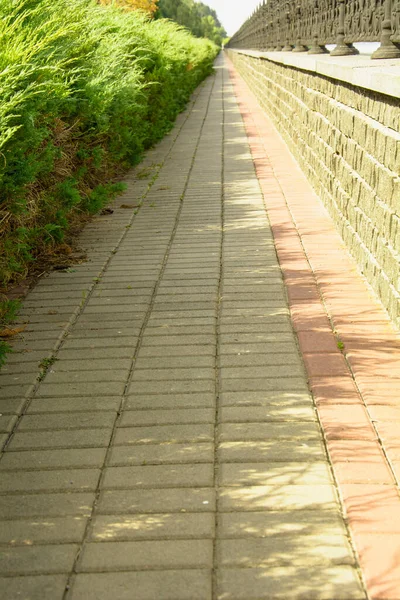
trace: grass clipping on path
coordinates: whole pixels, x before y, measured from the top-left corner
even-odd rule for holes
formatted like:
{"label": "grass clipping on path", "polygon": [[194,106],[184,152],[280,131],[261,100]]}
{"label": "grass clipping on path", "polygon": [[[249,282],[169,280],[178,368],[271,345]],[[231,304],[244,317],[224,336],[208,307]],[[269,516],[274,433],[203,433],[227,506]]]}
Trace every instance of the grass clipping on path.
{"label": "grass clipping on path", "polygon": [[0,0],[0,186],[0,288],[26,274],[32,261],[61,244],[70,224],[82,215],[98,211],[122,186],[113,182],[132,165],[138,162],[144,150],[161,138],[170,128],[176,116],[184,107],[194,89],[210,73],[218,48],[209,41],[192,37],[187,31],[166,20],[152,21],[141,11],[126,11],[114,6],[102,6],[91,0]]}

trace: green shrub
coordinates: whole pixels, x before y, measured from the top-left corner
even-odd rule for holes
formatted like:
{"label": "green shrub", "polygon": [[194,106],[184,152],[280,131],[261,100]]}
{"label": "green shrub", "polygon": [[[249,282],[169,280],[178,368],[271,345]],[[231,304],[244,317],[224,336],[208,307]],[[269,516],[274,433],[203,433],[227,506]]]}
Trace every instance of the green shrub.
{"label": "green shrub", "polygon": [[176,116],[184,107],[192,91],[210,71],[218,48],[211,42],[195,38],[172,22],[165,20],[152,21],[139,11],[128,12],[113,6],[102,6],[90,0],[0,0],[2,18],[0,29],[0,287],[24,274],[35,258],[61,242],[72,218],[81,213],[94,213],[122,188],[112,183],[128,168],[139,161],[144,150],[159,140],[171,126]]}

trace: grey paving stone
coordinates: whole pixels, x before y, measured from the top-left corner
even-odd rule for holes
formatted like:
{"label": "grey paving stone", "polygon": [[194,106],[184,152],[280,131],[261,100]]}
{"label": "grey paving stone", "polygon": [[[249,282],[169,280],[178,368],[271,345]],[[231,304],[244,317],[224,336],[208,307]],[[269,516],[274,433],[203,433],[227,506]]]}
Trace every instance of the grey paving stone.
{"label": "grey paving stone", "polygon": [[335,488],[333,485],[286,485],[272,486],[248,486],[240,487],[220,488],[219,495],[219,507],[222,512],[240,511],[281,510],[293,510],[302,509],[312,510],[316,509],[333,510],[337,510],[338,506]]}
{"label": "grey paving stone", "polygon": [[188,345],[215,345],[215,335],[205,334],[190,335],[183,333],[180,335],[167,335],[167,333],[159,336],[147,335],[145,334],[142,341],[143,346],[150,346],[177,345],[181,346]]}
{"label": "grey paving stone", "polygon": [[97,382],[78,382],[53,383],[47,383],[44,380],[36,397],[41,397],[74,396],[110,396],[123,394],[125,386],[125,382],[109,382],[105,381],[96,383]]}
{"label": "grey paving stone", "polygon": [[158,313],[155,313],[150,315],[147,327],[146,332],[151,335],[154,329],[166,328],[169,332],[170,328],[197,327],[207,326],[215,329],[217,320],[216,315],[213,314],[209,316],[193,317],[189,318],[183,315],[185,313],[180,313],[181,317],[169,317],[159,318]]}
{"label": "grey paving stone", "polygon": [[302,535],[298,534],[292,535],[278,536],[274,535],[263,538],[248,538],[220,540],[217,544],[217,559],[220,567],[244,567],[249,568],[269,566],[273,567],[294,566],[308,568],[312,566],[342,564],[353,565],[355,561],[353,553],[346,535],[326,535],[322,534],[310,535]]}
{"label": "grey paving stone", "polygon": [[215,394],[210,392],[204,393],[189,393],[187,394],[181,393],[173,395],[165,394],[153,395],[155,394],[132,394],[127,397],[124,407],[126,411],[141,409],[171,409],[194,408],[210,408],[215,406]]}
{"label": "grey paving stone", "polygon": [[114,411],[102,412],[83,412],[67,414],[63,412],[59,413],[34,415],[27,415],[23,416],[18,426],[18,432],[30,431],[70,429],[99,428],[111,428],[115,422],[116,414]]}
{"label": "grey paving stone", "polygon": [[74,448],[107,447],[111,436],[111,430],[105,429],[82,429],[80,430],[66,430],[35,432],[15,433],[8,447],[9,450],[19,450],[57,448]]}
{"label": "grey paving stone", "polygon": [[0,533],[0,544],[24,545],[22,546],[42,543],[80,543],[83,539],[87,522],[88,520],[82,517],[73,516],[56,518],[52,517],[17,520],[9,520],[1,522]]}
{"label": "grey paving stone", "polygon": [[6,386],[0,385],[0,396],[5,399],[18,399],[26,397],[31,387],[30,385],[12,385]]}
{"label": "grey paving stone", "polygon": [[189,380],[191,381],[199,379],[204,380],[210,380],[214,381],[215,377],[215,369],[206,367],[193,367],[191,368],[180,368],[158,369],[135,369],[132,380],[133,382],[140,381],[166,381],[173,380],[171,381]]}
{"label": "grey paving stone", "polygon": [[282,354],[246,352],[243,353],[231,354],[224,354],[219,357],[220,367],[264,367],[271,368],[272,366],[293,365],[298,366],[302,364],[298,353],[288,353]]}
{"label": "grey paving stone", "polygon": [[8,399],[2,398],[0,401],[0,413],[3,415],[19,415],[22,410],[26,401],[23,397],[19,399],[17,398]]}
{"label": "grey paving stone", "polygon": [[213,285],[200,287],[202,286],[195,287],[181,285],[173,288],[169,286],[164,286],[162,281],[157,291],[158,297],[163,297],[168,296],[173,297],[182,295],[185,297],[190,294],[193,295],[201,294],[205,294],[213,296],[217,291],[217,286]]}
{"label": "grey paving stone", "polygon": [[157,369],[191,368],[203,368],[205,367],[214,368],[215,364],[215,356],[176,356],[154,357],[142,357],[139,351],[139,357],[135,363],[135,369],[152,369],[159,368]]}
{"label": "grey paving stone", "polygon": [[53,469],[90,468],[101,467],[104,462],[106,452],[106,448],[86,448],[84,453],[79,449],[57,450],[48,450],[9,452],[5,452],[2,457],[0,464],[0,471],[15,470],[15,471],[33,469]]}
{"label": "grey paving stone", "polygon": [[296,407],[307,404],[313,405],[313,401],[309,390],[292,392],[287,390],[280,391],[278,390],[272,390],[268,391],[236,391],[222,392],[220,395],[221,406],[236,406],[240,407],[247,406],[271,406],[284,408],[285,407]]}
{"label": "grey paving stone", "polygon": [[204,569],[180,570],[124,572],[116,573],[78,574],[73,584],[71,600],[109,600],[112,596],[113,600],[132,600],[132,589],[140,600],[195,600],[212,600],[212,591],[210,571]]}
{"label": "grey paving stone", "polygon": [[308,392],[308,387],[304,377],[298,377],[288,378],[283,376],[279,378],[269,378],[264,377],[244,379],[226,379],[221,382],[221,389],[223,392],[228,391],[233,391],[237,392],[244,391],[248,392],[257,391],[266,391],[279,390],[283,392]]}
{"label": "grey paving stone", "polygon": [[226,462],[293,462],[297,461],[302,462],[320,461],[326,459],[325,447],[322,440],[282,440],[262,441],[259,440],[255,441],[232,441],[222,442],[218,448],[218,458],[221,463]]}
{"label": "grey paving stone", "polygon": [[302,537],[323,535],[327,539],[333,536],[347,536],[347,531],[340,513],[332,510],[288,510],[253,512],[243,512],[221,513],[218,519],[218,537],[238,539],[250,537],[263,538],[271,536],[297,536]]}
{"label": "grey paving stone", "polygon": [[223,406],[219,413],[219,418],[220,422],[229,422],[233,423],[283,421],[317,421],[316,411],[312,405],[285,406],[281,407],[277,406],[265,405],[267,406],[247,406],[244,411],[243,405],[239,407]]}
{"label": "grey paving stone", "polygon": [[235,379],[253,379],[272,378],[276,379],[283,378],[291,378],[300,377],[303,375],[304,371],[302,366],[298,364],[289,364],[285,365],[263,366],[248,366],[222,367],[220,370],[220,375],[221,381]]}
{"label": "grey paving stone", "polygon": [[123,370],[119,369],[111,371],[95,371],[91,370],[85,371],[75,371],[71,370],[68,372],[58,372],[57,365],[51,368],[46,374],[45,380],[46,385],[60,383],[62,384],[67,383],[87,383],[107,381],[108,382],[125,382],[129,372],[128,368]]}
{"label": "grey paving stone", "polygon": [[58,298],[46,299],[39,297],[34,298],[30,296],[23,303],[24,309],[28,310],[44,308],[48,310],[53,309],[58,310],[62,308],[64,311],[69,310],[73,311],[77,305],[79,305],[81,301],[81,298],[77,299],[64,297],[65,298]]}
{"label": "grey paving stone", "polygon": [[7,415],[7,416],[0,414],[0,433],[7,433],[11,432],[17,420],[17,417],[12,415]]}
{"label": "grey paving stone", "polygon": [[31,371],[26,373],[17,373],[19,374],[9,373],[5,372],[3,368],[0,374],[0,386],[9,386],[18,385],[16,386],[28,385],[34,382],[36,378],[39,370],[35,368]]}
{"label": "grey paving stone", "polygon": [[194,463],[212,463],[214,459],[214,449],[213,444],[208,443],[182,444],[173,443],[167,444],[134,446],[118,446],[111,449],[108,464],[112,466],[137,465]]}
{"label": "grey paving stone", "polygon": [[212,539],[214,535],[215,516],[211,513],[162,513],[164,514],[120,515],[101,515],[94,518],[89,536],[89,541],[100,541],[104,542],[117,541],[165,539]]}
{"label": "grey paving stone", "polygon": [[79,360],[81,359],[86,360],[90,358],[94,360],[99,359],[113,360],[124,359],[132,359],[134,355],[134,348],[118,347],[108,348],[110,347],[100,347],[82,350],[76,349],[68,349],[63,346],[58,355],[58,360]]}
{"label": "grey paving stone", "polygon": [[280,462],[262,463],[258,462],[250,463],[225,463],[220,466],[219,473],[219,481],[222,486],[248,486],[287,485],[294,484],[298,485],[327,484],[333,483],[333,479],[327,462],[318,462],[314,461],[309,463],[305,462]]}
{"label": "grey paving stone", "polygon": [[[69,360],[60,358],[54,365],[53,370],[57,373],[75,373],[81,371],[87,372],[90,371],[97,373],[101,373],[105,378],[104,371],[112,371],[119,370],[121,373],[124,372],[126,377],[132,363],[132,359],[128,358],[93,359]],[[62,352],[61,354],[58,356],[62,356]]]}
{"label": "grey paving stone", "polygon": [[[208,308],[208,306],[213,306],[217,299],[217,290],[216,287],[212,293],[200,292],[196,294],[192,292],[184,295],[175,293],[170,295],[165,294],[157,295],[155,299],[155,306],[159,307],[161,305],[167,305],[171,304],[179,308],[181,305],[190,309],[199,308]],[[166,310],[169,310],[169,305]]]}
{"label": "grey paving stone", "polygon": [[178,394],[182,393],[215,392],[215,382],[212,380],[182,380],[180,381],[134,381],[129,385],[128,393],[143,394],[154,394],[158,395],[163,394]]}
{"label": "grey paving stone", "polygon": [[188,356],[192,357],[201,356],[211,356],[215,359],[216,347],[215,343],[204,345],[176,345],[171,343],[171,344],[159,347],[155,346],[141,347],[139,353],[139,357],[153,357]]}
{"label": "grey paving stone", "polygon": [[194,512],[215,512],[215,492],[214,488],[203,488],[198,487],[192,488],[161,489],[156,492],[152,489],[108,490],[101,492],[97,508],[97,513],[116,515],[116,514],[159,513],[166,512],[171,513]]}
{"label": "grey paving stone", "polygon": [[198,486],[205,487],[213,485],[214,471],[213,465],[209,464],[187,464],[171,465],[165,464],[163,465],[129,466],[125,467],[108,467],[101,485],[102,489],[157,488],[162,488],[193,487]]}
{"label": "grey paving stone", "polygon": [[274,308],[269,310],[272,314],[236,316],[221,316],[220,332],[225,335],[233,333],[252,334],[269,334],[272,338],[278,334],[281,334],[283,340],[293,337],[293,330],[288,316],[280,309]]}
{"label": "grey paving stone", "polygon": [[202,442],[209,442],[214,440],[214,426],[207,424],[184,424],[180,425],[172,425],[141,427],[121,428],[117,430],[114,442],[115,445],[143,444],[152,444],[166,442],[179,443]]}
{"label": "grey paving stone", "polygon": [[77,470],[26,471],[11,472],[3,470],[0,480],[0,493],[10,492],[47,491],[53,492],[78,490],[79,491],[93,491],[96,489],[100,474],[99,469],[81,469]]}
{"label": "grey paving stone", "polygon": [[0,577],[0,600],[18,599],[29,600],[62,600],[67,582],[69,576],[65,575],[47,575],[4,577]]}
{"label": "grey paving stone", "polygon": [[95,348],[105,348],[121,347],[127,349],[127,354],[137,344],[138,338],[138,334],[130,336],[108,337],[98,337],[94,335],[92,337],[82,338],[67,338],[64,347],[65,350],[78,349],[76,350],[88,349],[88,351]]}
{"label": "grey paving stone", "polygon": [[222,345],[231,344],[241,344],[245,343],[256,344],[263,344],[267,343],[272,346],[275,343],[279,344],[286,343],[292,343],[292,353],[295,349],[294,338],[292,333],[282,332],[258,332],[251,333],[230,331],[230,333],[222,333],[220,337],[220,341]]}
{"label": "grey paving stone", "polygon": [[[92,319],[91,317],[87,319],[83,313],[74,324],[69,337],[79,337],[82,332],[87,333],[94,332],[94,336],[111,336],[114,334],[119,337],[122,335],[131,335],[131,330],[136,329],[140,330],[143,323],[143,318],[131,318],[129,315],[100,322]],[[117,290],[119,294],[122,291]]]}
{"label": "grey paving stone", "polygon": [[253,598],[259,600],[269,600],[273,598],[279,600],[330,600],[366,600],[366,596],[362,589],[356,569],[348,565],[335,566],[301,567],[293,566],[254,568],[245,569],[241,568],[226,568],[220,570],[218,576],[218,600],[223,600],[227,597],[231,600],[249,600]]}
{"label": "grey paving stone", "polygon": [[202,423],[214,423],[215,417],[215,411],[211,409],[206,409],[202,408],[198,409],[191,409],[150,410],[130,411],[125,410],[118,425],[122,427],[142,426],[161,425],[187,424]]}
{"label": "grey paving stone", "polygon": [[199,310],[201,309],[193,310],[187,310],[183,312],[179,310],[173,310],[171,306],[168,310],[153,310],[152,314],[153,320],[170,320],[177,319],[179,320],[183,318],[190,319],[202,319],[206,318],[209,319],[217,317],[217,312],[216,308],[210,308],[207,310]]}
{"label": "grey paving stone", "polygon": [[234,355],[249,354],[253,353],[266,355],[271,354],[281,354],[285,355],[287,354],[291,355],[297,352],[297,348],[294,340],[289,340],[285,342],[281,342],[277,341],[268,343],[257,343],[241,341],[236,339],[231,343],[221,343],[220,348],[220,355]]}
{"label": "grey paving stone", "polygon": [[0,573],[10,575],[48,574],[55,573],[70,573],[79,545],[68,544],[56,545],[48,545],[17,547],[0,548]]}
{"label": "grey paving stone", "polygon": [[236,441],[259,440],[263,441],[268,440],[293,440],[298,439],[302,441],[313,440],[321,440],[321,434],[320,429],[317,423],[307,422],[296,422],[286,421],[288,422],[246,423],[223,423],[220,427],[220,437],[221,441]]}
{"label": "grey paving stone", "polygon": [[100,396],[96,397],[84,396],[79,397],[60,397],[34,398],[29,405],[27,411],[28,414],[44,413],[79,412],[116,411],[119,409],[122,396]]}
{"label": "grey paving stone", "polygon": [[207,335],[215,335],[215,324],[207,325],[191,325],[180,325],[176,326],[172,325],[167,325],[155,327],[149,326],[146,329],[146,336],[165,336],[166,334],[175,336],[176,335],[189,335],[189,334],[194,336],[206,334]]}
{"label": "grey paving stone", "polygon": [[159,540],[156,541],[115,542],[99,543],[90,543],[85,546],[78,565],[78,572],[128,570],[192,569],[212,568],[212,540],[167,540],[169,541]]}

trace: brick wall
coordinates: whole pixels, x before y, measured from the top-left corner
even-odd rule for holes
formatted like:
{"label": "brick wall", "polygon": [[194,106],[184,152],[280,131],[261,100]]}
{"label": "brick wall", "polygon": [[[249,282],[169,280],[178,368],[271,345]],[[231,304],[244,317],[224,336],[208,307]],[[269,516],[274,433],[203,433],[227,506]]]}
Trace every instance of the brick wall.
{"label": "brick wall", "polygon": [[230,58],[282,135],[335,222],[347,246],[367,279],[380,298],[394,323],[400,326],[400,99],[372,91],[294,67],[228,50]]}

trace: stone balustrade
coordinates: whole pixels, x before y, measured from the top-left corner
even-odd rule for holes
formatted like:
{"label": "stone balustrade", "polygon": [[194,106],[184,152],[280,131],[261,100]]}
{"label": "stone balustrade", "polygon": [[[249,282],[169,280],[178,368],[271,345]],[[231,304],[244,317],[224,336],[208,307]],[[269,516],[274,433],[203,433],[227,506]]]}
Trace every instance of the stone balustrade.
{"label": "stone balustrade", "polygon": [[328,53],[326,46],[330,44],[335,45],[330,55],[337,56],[354,55],[359,51],[352,45],[357,42],[380,42],[380,46],[371,58],[400,58],[400,0],[263,0],[259,7],[242,26],[229,42],[228,48],[277,51],[307,52],[311,54],[319,54]]}

